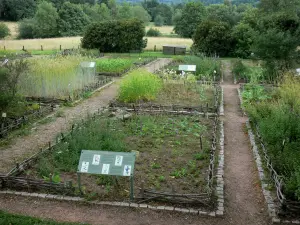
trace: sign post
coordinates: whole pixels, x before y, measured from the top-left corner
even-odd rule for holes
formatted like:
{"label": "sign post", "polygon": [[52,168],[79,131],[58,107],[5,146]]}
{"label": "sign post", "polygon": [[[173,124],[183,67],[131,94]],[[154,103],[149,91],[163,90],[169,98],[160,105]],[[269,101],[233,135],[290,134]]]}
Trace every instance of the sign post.
{"label": "sign post", "polygon": [[116,152],[102,151],[87,150],[83,150],[82,149],[77,173],[78,179],[78,186],[81,193],[81,181],[80,177],[82,173],[95,174],[109,175],[118,176],[125,176],[130,177],[130,200],[133,200],[134,196],[133,189],[134,186],[133,181],[134,183],[133,175],[135,159],[135,153]]}

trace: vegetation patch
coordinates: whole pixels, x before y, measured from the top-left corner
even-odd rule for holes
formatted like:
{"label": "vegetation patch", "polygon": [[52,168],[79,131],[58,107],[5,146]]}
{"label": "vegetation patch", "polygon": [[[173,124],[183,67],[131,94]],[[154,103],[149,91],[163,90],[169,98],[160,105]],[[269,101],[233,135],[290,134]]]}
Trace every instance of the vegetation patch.
{"label": "vegetation patch", "polygon": [[[139,197],[139,188],[144,184],[144,188],[153,190],[169,192],[173,190],[177,193],[190,193],[199,194],[206,190],[207,169],[209,164],[209,158],[210,154],[212,121],[204,118],[189,116],[182,116],[160,115],[153,116],[147,115],[131,115],[129,119],[122,121],[119,116],[113,117],[107,117],[112,114],[109,111],[105,114],[89,121],[84,126],[74,130],[73,135],[66,137],[64,141],[56,146],[48,155],[41,156],[34,167],[26,171],[27,176],[43,178],[47,180],[51,176],[55,175],[57,181],[62,181],[72,180],[75,185],[77,177],[76,173],[80,155],[82,149],[127,152],[135,152],[137,157],[136,159],[134,180],[136,197]],[[82,178],[83,189],[87,197],[103,199],[118,200],[122,200],[129,197],[129,182],[128,178],[122,177],[114,177],[99,175],[83,175]],[[199,136],[202,136],[202,149],[200,146]],[[118,111],[117,114],[126,113]]]}

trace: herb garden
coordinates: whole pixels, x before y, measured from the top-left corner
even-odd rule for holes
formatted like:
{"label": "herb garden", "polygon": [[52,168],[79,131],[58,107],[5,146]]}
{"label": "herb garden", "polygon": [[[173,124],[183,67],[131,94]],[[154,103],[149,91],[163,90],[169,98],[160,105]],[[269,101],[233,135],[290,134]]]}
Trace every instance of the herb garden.
{"label": "herb garden", "polygon": [[[199,85],[195,75],[165,74],[160,71],[155,74],[150,73],[142,69],[138,69],[129,72],[121,81],[118,97],[104,110],[89,116],[88,120],[74,124],[70,133],[59,135],[55,144],[50,143],[48,147],[29,158],[12,169],[6,178],[2,178],[4,187],[15,188],[25,188],[29,191],[37,191],[48,193],[74,195],[83,195],[88,199],[116,201],[129,201],[129,179],[125,177],[116,177],[101,175],[85,175],[81,177],[82,193],[78,190],[77,181],[77,170],[81,150],[102,150],[116,152],[134,152],[136,156],[134,179],[134,202],[156,204],[160,203],[199,207],[211,210],[215,208],[216,200],[215,166],[218,162],[217,155],[219,150],[217,133],[219,129],[218,110],[221,94],[219,86],[212,83]],[[109,59],[97,60],[97,69],[111,71],[112,67],[108,63]],[[120,68],[124,69],[129,60],[113,59]],[[16,176],[14,180],[11,176]]]}

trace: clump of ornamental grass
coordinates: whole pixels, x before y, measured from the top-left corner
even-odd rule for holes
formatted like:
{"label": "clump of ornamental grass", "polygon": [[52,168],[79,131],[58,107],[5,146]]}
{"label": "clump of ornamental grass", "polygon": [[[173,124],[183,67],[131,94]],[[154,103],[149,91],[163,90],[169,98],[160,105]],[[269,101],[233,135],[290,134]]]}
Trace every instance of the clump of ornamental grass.
{"label": "clump of ornamental grass", "polygon": [[163,83],[161,79],[157,76],[145,70],[141,69],[133,71],[132,72],[128,74],[128,76],[123,79],[120,85],[119,95],[118,100],[122,102],[129,103],[140,101],[149,101],[154,100],[159,92],[162,88],[163,87]]}
{"label": "clump of ornamental grass", "polygon": [[22,76],[18,90],[19,93],[24,96],[45,97],[53,97],[57,98],[72,97],[76,90],[80,90],[84,87],[93,83],[97,80],[93,70],[84,70],[80,67],[80,63],[84,61],[92,61],[89,58],[76,55],[72,55],[70,56],[64,56],[37,58],[33,58],[28,60],[29,64],[29,71],[26,76]]}

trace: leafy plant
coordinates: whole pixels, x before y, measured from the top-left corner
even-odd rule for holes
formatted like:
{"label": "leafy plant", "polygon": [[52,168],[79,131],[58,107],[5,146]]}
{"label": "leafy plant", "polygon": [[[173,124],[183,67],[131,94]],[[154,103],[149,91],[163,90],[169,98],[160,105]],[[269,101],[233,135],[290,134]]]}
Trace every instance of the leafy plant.
{"label": "leafy plant", "polygon": [[119,101],[129,103],[127,102],[147,101],[154,100],[161,89],[162,87],[162,81],[155,75],[150,73],[145,70],[143,70],[139,69],[128,74],[128,76],[123,79],[120,84],[119,96],[118,97]]}
{"label": "leafy plant", "polygon": [[151,168],[154,169],[158,169],[162,167],[158,164],[154,162],[154,163],[151,164]]}
{"label": "leafy plant", "polygon": [[6,24],[2,23],[0,23],[0,39],[2,39],[10,35],[10,31]]}
{"label": "leafy plant", "polygon": [[146,36],[151,37],[158,37],[162,35],[161,33],[158,29],[154,28],[151,27],[146,33]]}
{"label": "leafy plant", "polygon": [[158,180],[159,178],[159,182],[165,182],[166,178],[165,177],[161,175],[162,176],[159,176]]}

